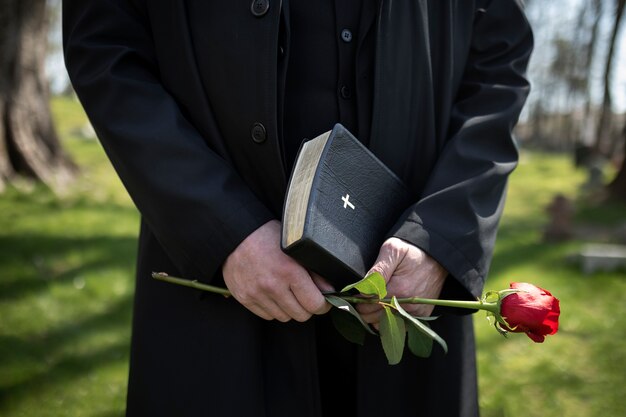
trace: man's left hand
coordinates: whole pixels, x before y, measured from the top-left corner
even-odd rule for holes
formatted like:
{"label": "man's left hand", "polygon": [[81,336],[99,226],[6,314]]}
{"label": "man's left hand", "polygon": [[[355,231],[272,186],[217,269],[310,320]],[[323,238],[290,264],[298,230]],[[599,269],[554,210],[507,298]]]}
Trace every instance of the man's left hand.
{"label": "man's left hand", "polygon": [[[436,261],[419,248],[398,238],[393,237],[386,240],[381,247],[377,260],[369,272],[380,272],[387,283],[388,298],[394,295],[398,298],[409,297],[438,298],[448,272]],[[356,308],[365,321],[372,324],[377,328],[382,307],[376,304],[358,304]],[[408,312],[415,316],[428,316],[432,313],[434,306],[422,304],[403,304],[402,307]]]}

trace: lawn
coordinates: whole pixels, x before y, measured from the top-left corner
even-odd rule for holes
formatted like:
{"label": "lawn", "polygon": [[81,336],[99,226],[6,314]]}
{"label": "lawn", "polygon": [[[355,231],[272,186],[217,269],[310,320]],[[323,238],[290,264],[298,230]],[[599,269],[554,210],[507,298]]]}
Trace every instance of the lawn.
{"label": "lawn", "polygon": [[[54,99],[53,106],[58,129],[66,147],[81,167],[81,174],[68,196],[56,197],[43,187],[24,184],[0,194],[0,415],[8,417],[27,416],[55,416],[110,417],[123,415],[127,375],[138,215],[96,140],[85,137],[85,118],[78,103],[70,99]],[[561,301],[561,327],[557,335],[549,336],[543,344],[536,344],[522,334],[513,334],[505,339],[490,326],[481,312],[475,315],[477,337],[481,417],[626,416],[626,401],[621,392],[626,383],[626,272],[604,272],[585,276],[577,265],[567,261],[569,255],[581,247],[581,239],[556,244],[542,242],[542,230],[548,220],[545,208],[557,192],[576,199],[585,174],[573,167],[570,158],[559,155],[546,155],[523,150],[520,166],[512,176],[509,196],[486,289],[503,289],[512,281],[529,281],[552,291]],[[626,222],[626,207],[620,205],[594,207],[583,199],[577,202],[579,222],[596,223],[610,228]]]}
{"label": "lawn", "polygon": [[81,175],[69,194],[59,199],[41,186],[20,185],[20,190],[8,189],[0,198],[0,416],[86,416],[103,417],[123,415],[127,375],[133,288],[133,276],[138,216],[97,142],[84,137],[85,115],[75,100],[55,100],[53,108],[58,129],[66,146],[81,167]]}
{"label": "lawn", "polygon": [[[626,400],[622,393],[626,379],[626,271],[600,272],[588,275],[581,273],[579,265],[568,260],[586,242],[585,237],[557,244],[542,242],[543,229],[548,221],[546,207],[558,192],[572,199],[576,208],[575,225],[594,225],[597,231],[626,225],[626,206],[622,204],[593,205],[580,189],[586,180],[584,173],[572,166],[571,159],[562,156],[522,153],[521,164],[511,177],[509,196],[502,222],[490,275],[486,287],[490,289],[506,288],[511,281],[528,281],[547,289],[561,300],[560,329],[556,336],[549,336],[543,344],[535,344],[522,335],[511,335],[505,340],[487,324],[480,314],[475,315],[478,344],[480,403],[483,417],[536,416],[626,416]],[[589,233],[588,240],[602,242],[596,235]]]}

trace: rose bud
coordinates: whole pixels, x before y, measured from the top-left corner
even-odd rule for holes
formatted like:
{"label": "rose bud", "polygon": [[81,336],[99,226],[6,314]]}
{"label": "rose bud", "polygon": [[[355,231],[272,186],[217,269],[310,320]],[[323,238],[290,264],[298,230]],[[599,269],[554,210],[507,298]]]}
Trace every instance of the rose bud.
{"label": "rose bud", "polygon": [[551,335],[556,333],[558,329],[558,322],[560,311],[559,300],[553,296],[546,290],[528,283],[511,283],[510,288],[518,291],[509,293],[501,301],[501,308],[500,313],[505,322],[500,324],[504,330],[512,332],[524,332],[535,342],[540,343],[544,341],[546,335]]}

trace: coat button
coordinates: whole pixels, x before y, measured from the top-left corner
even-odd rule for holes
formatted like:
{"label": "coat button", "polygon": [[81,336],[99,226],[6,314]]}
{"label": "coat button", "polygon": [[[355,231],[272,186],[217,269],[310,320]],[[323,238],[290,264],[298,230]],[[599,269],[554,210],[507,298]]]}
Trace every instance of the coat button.
{"label": "coat button", "polygon": [[341,33],[341,39],[346,43],[350,43],[353,37],[352,32],[348,29],[343,29]]}
{"label": "coat button", "polygon": [[343,99],[349,99],[352,97],[352,93],[350,88],[348,86],[344,85],[340,87],[340,94]]}
{"label": "coat button", "polygon": [[258,122],[255,122],[252,127],[251,130],[251,134],[252,140],[256,143],[260,144],[266,141],[267,137],[267,133],[265,128],[264,125]]}
{"label": "coat button", "polygon": [[253,0],[251,4],[251,12],[254,16],[259,17],[263,16],[264,15],[268,12],[270,5],[269,0]]}

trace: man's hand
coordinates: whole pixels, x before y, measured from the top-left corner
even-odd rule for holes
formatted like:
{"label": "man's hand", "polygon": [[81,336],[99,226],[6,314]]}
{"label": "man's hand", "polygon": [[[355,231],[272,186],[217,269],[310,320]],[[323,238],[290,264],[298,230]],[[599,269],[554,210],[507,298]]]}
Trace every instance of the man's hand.
{"label": "man's hand", "polygon": [[227,258],[222,268],[225,283],[235,299],[255,314],[267,320],[276,319],[284,323],[292,319],[302,322],[306,321],[314,314],[324,314],[331,308],[316,285],[308,271],[287,255],[283,253],[279,245],[281,229],[279,221],[272,220],[249,235]]}
{"label": "man's hand", "polygon": [[[389,238],[383,243],[376,261],[370,272],[380,272],[387,283],[388,296],[407,297],[438,298],[448,272],[436,261],[419,248],[398,238]],[[356,308],[366,322],[371,323],[377,328],[382,307],[372,304],[358,304]],[[420,304],[403,304],[402,307],[408,312],[416,316],[429,316],[435,306]]]}

